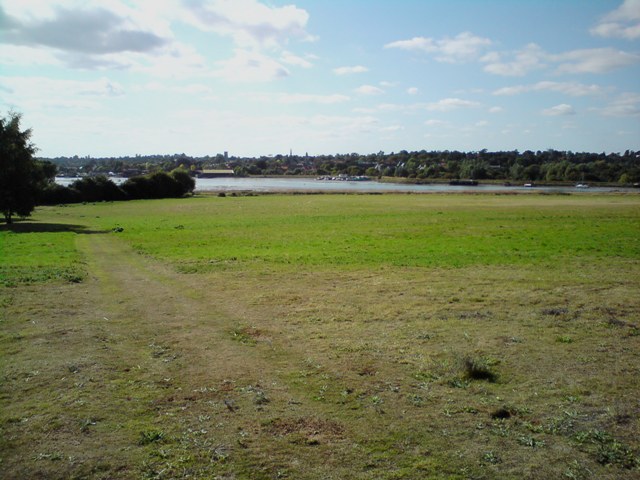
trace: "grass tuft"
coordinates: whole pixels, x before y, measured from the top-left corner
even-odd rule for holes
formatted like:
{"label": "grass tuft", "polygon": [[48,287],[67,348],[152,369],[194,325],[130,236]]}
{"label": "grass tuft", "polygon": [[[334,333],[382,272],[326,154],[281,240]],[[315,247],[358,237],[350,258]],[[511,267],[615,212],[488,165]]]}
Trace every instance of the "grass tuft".
{"label": "grass tuft", "polygon": [[463,369],[465,378],[472,380],[485,380],[491,382],[497,381],[498,375],[493,371],[491,369],[486,359],[466,356],[463,360]]}

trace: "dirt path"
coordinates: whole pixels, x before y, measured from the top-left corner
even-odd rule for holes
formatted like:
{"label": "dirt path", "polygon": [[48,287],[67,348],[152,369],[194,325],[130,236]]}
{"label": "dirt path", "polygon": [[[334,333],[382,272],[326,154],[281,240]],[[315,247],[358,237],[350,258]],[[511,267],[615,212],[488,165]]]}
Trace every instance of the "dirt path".
{"label": "dirt path", "polygon": [[115,235],[79,235],[77,246],[86,258],[93,288],[93,302],[98,306],[104,322],[100,327],[111,348],[109,361],[118,363],[126,376],[135,373],[133,383],[140,386],[139,398],[127,393],[139,419],[149,432],[159,431],[173,438],[175,453],[190,454],[193,464],[211,466],[211,458],[233,457],[236,471],[245,464],[251,472],[265,463],[268,470],[273,470],[272,452],[264,449],[264,436],[272,437],[263,425],[274,419],[291,418],[294,426],[281,428],[300,430],[302,435],[322,435],[325,428],[329,437],[341,429],[329,421],[321,420],[327,413],[306,398],[287,380],[291,369],[304,364],[304,353],[291,346],[285,347],[277,340],[250,325],[264,313],[233,298],[233,288],[209,292],[201,276],[179,274],[167,266],[136,253]]}
{"label": "dirt path", "polygon": [[[183,377],[187,374],[195,375],[205,362],[209,367],[207,376],[219,377],[253,373],[264,371],[264,360],[233,340],[234,332],[243,320],[240,312],[231,311],[228,302],[216,298],[217,292],[208,293],[197,276],[181,275],[167,266],[138,254],[114,235],[88,235],[78,237],[77,247],[85,254],[90,272],[97,284],[101,297],[98,302],[105,311],[105,316],[125,330],[148,336],[148,345],[162,343],[164,349],[172,349],[175,356],[185,358],[182,367]],[[190,379],[191,383],[200,381],[197,376]],[[232,369],[237,365],[242,366],[237,372]]]}
{"label": "dirt path", "polygon": [[[197,478],[222,472],[275,468],[261,445],[266,434],[263,423],[281,417],[309,418],[320,413],[282,380],[284,362],[304,362],[295,351],[284,351],[256,329],[248,328],[252,316],[261,314],[235,302],[230,292],[209,291],[201,276],[181,275],[157,261],[137,254],[115,234],[86,234],[77,236],[77,247],[87,263],[89,278],[81,284],[36,286],[16,291],[10,311],[16,346],[8,364],[3,365],[2,397],[13,399],[5,411],[5,425],[0,474],[3,478],[157,478],[162,471],[179,476],[188,471]],[[297,420],[300,430],[308,428]]]}

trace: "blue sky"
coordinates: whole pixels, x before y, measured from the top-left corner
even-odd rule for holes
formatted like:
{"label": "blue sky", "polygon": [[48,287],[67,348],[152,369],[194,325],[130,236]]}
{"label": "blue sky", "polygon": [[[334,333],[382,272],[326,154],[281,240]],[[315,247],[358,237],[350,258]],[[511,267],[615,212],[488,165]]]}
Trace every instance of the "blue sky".
{"label": "blue sky", "polygon": [[0,110],[4,116],[10,109],[23,113],[23,125],[30,127],[40,156],[112,156],[165,153],[254,156],[283,153],[324,154],[410,150],[561,150],[607,152],[640,151],[640,0],[297,0],[3,0],[0,4]]}

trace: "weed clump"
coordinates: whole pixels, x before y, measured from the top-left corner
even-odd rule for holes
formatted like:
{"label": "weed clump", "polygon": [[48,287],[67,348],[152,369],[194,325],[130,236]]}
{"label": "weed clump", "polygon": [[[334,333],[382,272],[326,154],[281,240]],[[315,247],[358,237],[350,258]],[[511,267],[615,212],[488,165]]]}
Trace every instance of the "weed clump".
{"label": "weed clump", "polygon": [[498,409],[491,413],[491,418],[496,419],[507,419],[511,418],[512,414],[511,413],[508,409],[503,407]]}
{"label": "weed clump", "polygon": [[580,432],[575,436],[575,440],[580,444],[592,444],[596,447],[595,455],[597,462],[603,465],[617,465],[626,469],[632,469],[640,467],[640,457],[629,447],[616,439],[606,431],[595,429],[584,432]]}
{"label": "weed clump", "polygon": [[483,359],[470,357],[465,357],[463,360],[463,369],[465,378],[472,380],[485,380],[491,382],[495,382],[497,379],[497,374],[493,371],[491,369],[487,361]]}
{"label": "weed clump", "polygon": [[162,441],[165,437],[164,432],[160,431],[152,430],[147,431],[140,432],[140,437],[137,443],[142,446]]}

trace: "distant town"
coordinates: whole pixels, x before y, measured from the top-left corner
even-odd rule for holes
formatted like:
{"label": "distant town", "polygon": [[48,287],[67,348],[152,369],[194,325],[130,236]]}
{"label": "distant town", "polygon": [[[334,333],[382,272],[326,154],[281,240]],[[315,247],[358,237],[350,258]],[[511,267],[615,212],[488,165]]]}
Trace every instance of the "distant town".
{"label": "distant town", "polygon": [[452,151],[402,151],[389,153],[381,152],[363,155],[357,153],[313,156],[289,153],[257,157],[236,157],[226,152],[212,156],[193,157],[185,154],[157,155],[142,155],[101,158],[75,156],[71,157],[40,158],[56,164],[58,176],[79,177],[102,175],[127,178],[159,171],[171,171],[177,168],[186,169],[193,177],[304,175],[308,176],[397,177],[419,180],[454,180],[459,179],[564,182],[595,182],[625,184],[634,184],[640,182],[640,151],[627,150],[623,153],[581,153],[554,150],[536,151],[505,151],[491,152],[484,150],[470,152]]}

